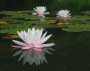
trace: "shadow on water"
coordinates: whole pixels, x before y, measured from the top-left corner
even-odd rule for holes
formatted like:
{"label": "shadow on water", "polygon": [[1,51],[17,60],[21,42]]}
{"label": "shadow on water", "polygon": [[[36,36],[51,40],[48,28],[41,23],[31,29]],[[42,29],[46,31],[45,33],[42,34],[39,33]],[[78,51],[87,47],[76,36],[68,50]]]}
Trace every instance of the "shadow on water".
{"label": "shadow on water", "polygon": [[89,60],[90,48],[90,32],[84,31],[86,32],[67,32],[62,30],[58,28],[48,28],[45,30],[48,30],[48,33],[52,33],[53,35],[52,40],[51,38],[50,42],[52,41],[56,43],[55,47],[56,51],[53,52],[53,55],[48,55],[46,56],[48,61],[48,64],[43,64],[39,66],[35,67],[37,66],[31,66],[27,64],[23,66],[21,62],[17,62],[17,57],[13,57],[12,55],[13,53],[13,48],[12,48],[9,46],[13,44],[11,40],[3,39],[1,37],[5,35],[6,34],[0,34],[0,67],[0,71],[87,71],[89,70],[90,62],[89,64],[90,58]]}
{"label": "shadow on water", "polygon": [[7,17],[12,15],[0,14],[0,18],[2,18]]}
{"label": "shadow on water", "polygon": [[16,18],[16,20],[27,21],[32,21],[32,19],[20,18]]}

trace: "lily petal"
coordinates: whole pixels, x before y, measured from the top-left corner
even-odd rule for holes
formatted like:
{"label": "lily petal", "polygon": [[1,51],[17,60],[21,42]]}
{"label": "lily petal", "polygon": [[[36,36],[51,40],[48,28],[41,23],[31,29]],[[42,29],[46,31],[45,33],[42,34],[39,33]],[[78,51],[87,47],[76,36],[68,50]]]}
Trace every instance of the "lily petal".
{"label": "lily petal", "polygon": [[22,46],[26,44],[25,43],[15,40],[11,40],[18,45]]}
{"label": "lily petal", "polygon": [[41,43],[43,43],[47,41],[52,35],[51,33],[50,35],[49,35],[42,39]]}

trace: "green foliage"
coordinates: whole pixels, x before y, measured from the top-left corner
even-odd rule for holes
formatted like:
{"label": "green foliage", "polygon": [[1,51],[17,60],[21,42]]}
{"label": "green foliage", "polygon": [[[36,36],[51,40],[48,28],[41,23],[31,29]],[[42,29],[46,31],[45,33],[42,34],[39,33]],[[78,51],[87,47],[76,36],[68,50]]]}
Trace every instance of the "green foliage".
{"label": "green foliage", "polygon": [[[89,6],[90,8],[90,0],[52,0],[52,4],[51,2],[49,3],[50,9],[54,10],[52,9],[56,10],[61,9],[69,9],[75,12],[76,10],[76,12],[79,11],[85,11],[90,10]],[[52,8],[52,6],[53,6],[53,7]]]}
{"label": "green foliage", "polygon": [[[0,12],[0,14],[4,14],[8,16],[4,16],[1,20],[1,23],[3,19],[5,21],[9,23],[5,24],[0,24],[0,33],[3,33],[16,34],[17,29],[18,31],[21,30],[27,30],[27,28],[32,28],[33,27],[40,28],[44,27],[42,28],[47,28],[56,27],[60,28],[61,27],[57,26],[56,19],[53,17],[46,17],[46,21],[42,22],[37,18],[39,17],[33,16],[31,15],[31,11],[4,11]],[[80,15],[82,16],[78,15],[80,16],[73,16],[69,22],[68,20],[68,24],[66,24],[64,28],[61,28],[65,31],[72,32],[87,31],[90,31],[90,16],[82,15],[84,16]],[[50,20],[53,21],[51,24]],[[61,20],[60,22],[62,23]]]}
{"label": "green foliage", "polygon": [[[9,6],[12,10],[16,9],[14,10],[28,10],[28,9],[32,10],[34,8],[32,7],[39,6],[46,6],[50,9],[48,10],[56,11],[60,9],[69,9],[75,12],[76,10],[76,12],[79,11],[85,11],[90,10],[90,0],[25,0],[19,1],[21,0],[16,0],[15,4],[12,0],[12,2],[4,0],[0,0],[0,9],[4,9],[8,8],[9,10]],[[6,6],[7,3],[7,8]]]}

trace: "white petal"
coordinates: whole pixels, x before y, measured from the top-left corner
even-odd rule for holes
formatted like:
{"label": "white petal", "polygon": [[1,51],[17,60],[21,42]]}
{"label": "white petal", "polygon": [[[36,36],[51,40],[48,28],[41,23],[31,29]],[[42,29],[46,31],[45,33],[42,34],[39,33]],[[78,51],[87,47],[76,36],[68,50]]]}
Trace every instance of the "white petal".
{"label": "white petal", "polygon": [[32,13],[32,15],[37,15],[37,13]]}
{"label": "white petal", "polygon": [[55,45],[55,43],[50,43],[46,44],[42,44],[42,47],[50,47]]}
{"label": "white petal", "polygon": [[30,40],[33,41],[35,36],[36,30],[35,32],[35,28],[32,28],[30,36]]}
{"label": "white petal", "polygon": [[51,13],[49,12],[45,12],[46,15]]}
{"label": "white petal", "polygon": [[24,32],[23,31],[19,32],[17,31],[19,37],[25,42]]}
{"label": "white petal", "polygon": [[30,39],[29,37],[30,37],[28,34],[28,32],[22,31],[21,32],[17,32],[19,36],[24,42],[29,44],[30,40],[29,42]]}
{"label": "white petal", "polygon": [[25,45],[25,43],[15,40],[11,40],[18,45],[22,45],[21,46]]}
{"label": "white petal", "polygon": [[43,29],[39,29],[41,30],[37,30],[36,34],[37,32],[37,37],[36,35],[37,39],[40,39],[42,35],[43,31]]}
{"label": "white petal", "polygon": [[44,39],[42,38],[46,38],[44,37],[48,34],[47,33],[46,31],[42,36],[41,38]]}
{"label": "white petal", "polygon": [[43,43],[47,41],[52,35],[52,34],[49,35],[45,37],[46,38],[41,39],[41,43]]}

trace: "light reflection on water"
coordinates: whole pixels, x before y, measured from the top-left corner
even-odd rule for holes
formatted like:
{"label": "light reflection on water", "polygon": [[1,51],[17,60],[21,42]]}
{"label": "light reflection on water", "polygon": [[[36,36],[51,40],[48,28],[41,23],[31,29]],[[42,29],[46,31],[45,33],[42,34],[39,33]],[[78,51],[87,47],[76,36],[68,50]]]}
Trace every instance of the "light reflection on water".
{"label": "light reflection on water", "polygon": [[88,53],[89,55],[90,53],[90,32],[66,32],[61,30],[57,28],[48,28],[50,29],[45,29],[49,31],[49,33],[52,33],[53,35],[52,39],[49,41],[53,41],[57,44],[56,45],[54,48],[57,50],[53,52],[53,55],[48,55],[46,56],[48,61],[48,64],[42,64],[39,66],[31,65],[33,66],[26,64],[27,65],[22,65],[22,62],[17,62],[17,58],[19,57],[13,57],[12,55],[14,52],[13,48],[12,48],[9,46],[13,44],[11,40],[7,39],[2,39],[1,37],[5,35],[6,34],[0,34],[0,71],[79,71],[83,70],[86,71],[88,70],[89,60],[87,60],[89,57]]}

